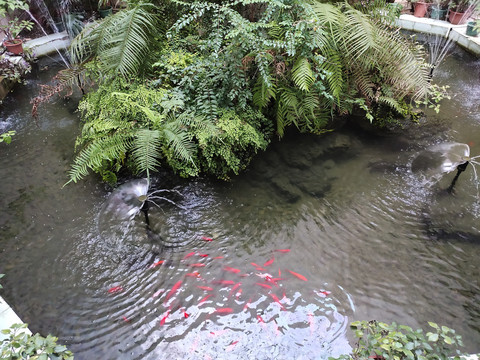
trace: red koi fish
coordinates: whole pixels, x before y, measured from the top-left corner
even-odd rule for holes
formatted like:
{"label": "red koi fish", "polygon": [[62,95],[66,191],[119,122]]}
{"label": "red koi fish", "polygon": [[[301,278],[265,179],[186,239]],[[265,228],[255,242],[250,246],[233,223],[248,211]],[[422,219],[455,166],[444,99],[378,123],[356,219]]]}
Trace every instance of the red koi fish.
{"label": "red koi fish", "polygon": [[238,273],[242,271],[239,269],[233,268],[228,266],[224,266],[224,270],[227,271],[234,273]]}
{"label": "red koi fish", "polygon": [[235,346],[239,341],[233,341],[231,344],[226,347],[225,351],[228,352],[232,351]]}
{"label": "red koi fish", "polygon": [[326,291],[315,291],[315,293],[323,297],[325,297],[331,294],[331,292],[329,291],[324,290]]}
{"label": "red koi fish", "polygon": [[159,261],[151,265],[150,268],[154,268],[164,263],[164,260],[160,260],[162,261]]}
{"label": "red koi fish", "polygon": [[188,259],[190,257],[196,254],[196,252],[192,252],[188,253],[188,254],[184,256],[182,260]]}
{"label": "red koi fish", "polygon": [[257,315],[257,318],[260,323],[265,323],[265,321],[263,319],[260,315]]}
{"label": "red koi fish", "polygon": [[268,289],[272,289],[272,286],[266,284],[260,283],[256,283],[254,284]]}
{"label": "red koi fish", "polygon": [[125,316],[121,317],[123,318],[124,322],[129,322],[130,320]]}
{"label": "red koi fish", "polygon": [[188,318],[190,315],[188,313],[184,312],[183,313],[185,318]]}
{"label": "red koi fish", "polygon": [[213,291],[213,288],[206,286],[196,286],[199,288],[206,291]]}
{"label": "red koi fish", "polygon": [[208,300],[208,299],[214,295],[210,294],[206,296],[200,300],[198,304],[200,305],[201,304]]}
{"label": "red koi fish", "polygon": [[279,269],[278,272],[278,276],[281,277],[281,269]]}
{"label": "red koi fish", "polygon": [[124,290],[122,286],[116,286],[114,287],[113,287],[109,289],[108,288],[108,293],[115,293],[122,292]]}
{"label": "red koi fish", "polygon": [[279,304],[281,306],[282,310],[286,310],[284,306],[282,305],[284,304],[281,304],[280,300],[275,294],[269,293],[269,294],[275,302]]}
{"label": "red koi fish", "polygon": [[251,302],[252,298],[249,298],[249,299],[244,306],[243,310],[246,310],[249,306]]}
{"label": "red koi fish", "polygon": [[201,273],[195,272],[191,273],[184,274],[186,275],[184,276],[193,277],[199,278],[201,277],[200,274]]}
{"label": "red koi fish", "polygon": [[242,292],[242,291],[241,287],[237,292],[236,295],[236,299],[237,299],[241,296]]}
{"label": "red koi fish", "polygon": [[203,257],[208,257],[208,254],[198,254],[198,256]]}
{"label": "red koi fish", "polygon": [[208,241],[213,241],[213,239],[205,236],[200,237],[203,239],[201,240]]}
{"label": "red koi fish", "polygon": [[169,298],[178,290],[182,283],[182,281],[179,281],[176,283],[175,284],[167,295],[165,301],[165,302],[168,301]]}
{"label": "red koi fish", "polygon": [[300,274],[292,271],[288,270],[291,274],[295,276],[304,281],[308,281],[307,278]]}
{"label": "red koi fish", "polygon": [[221,256],[217,256],[217,257],[212,258],[214,259],[222,259],[225,257]]}
{"label": "red koi fish", "polygon": [[278,249],[274,251],[282,253],[287,253],[291,251],[290,249]]}
{"label": "red koi fish", "polygon": [[231,285],[235,284],[235,281],[231,280],[215,280],[211,282],[213,283],[211,284]]}
{"label": "red koi fish", "polygon": [[167,311],[166,315],[161,319],[160,324],[161,326],[165,324],[166,320],[169,315],[169,311]]}
{"label": "red koi fish", "polygon": [[229,294],[229,298],[241,285],[241,282],[240,282],[236,284],[232,287],[232,288]]}
{"label": "red koi fish", "polygon": [[205,267],[206,265],[202,263],[195,263],[190,265],[192,267]]}
{"label": "red koi fish", "polygon": [[273,256],[271,256],[273,257],[262,265],[265,267],[271,265],[274,261],[275,260]]}
{"label": "red koi fish", "polygon": [[231,308],[217,308],[214,313],[221,314],[229,314],[233,312],[233,309]]}

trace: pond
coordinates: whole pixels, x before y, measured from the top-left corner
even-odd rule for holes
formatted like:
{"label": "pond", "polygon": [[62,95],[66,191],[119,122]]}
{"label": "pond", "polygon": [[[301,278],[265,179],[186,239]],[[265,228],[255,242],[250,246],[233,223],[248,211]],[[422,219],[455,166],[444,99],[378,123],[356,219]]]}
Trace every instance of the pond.
{"label": "pond", "polygon": [[291,134],[258,156],[246,172],[226,183],[206,179],[184,180],[163,172],[151,179],[151,191],[164,189],[176,191],[159,193],[171,202],[156,198],[149,210],[149,227],[143,213],[122,219],[115,216],[115,193],[92,176],[81,182],[65,186],[79,124],[74,101],[61,99],[43,108],[37,121],[30,119],[30,100],[55,70],[55,63],[44,61],[25,87],[20,87],[2,104],[0,130],[17,130],[11,145],[0,144],[0,273],[5,273],[2,295],[34,332],[53,333],[81,359],[219,359],[322,359],[350,351],[348,323],[355,320],[376,320],[427,328],[427,320],[449,326],[462,335],[468,352],[479,352],[480,336],[480,207],[472,166],[460,176],[451,195],[445,192],[456,173],[447,174],[433,186],[411,171],[410,164],[421,151],[437,143],[454,142],[469,144],[472,155],[480,155],[480,62],[457,48],[436,70],[435,82],[449,85],[452,99],[443,101],[440,113],[428,112],[428,120],[398,132],[372,131],[349,122],[339,131],[319,137]]}

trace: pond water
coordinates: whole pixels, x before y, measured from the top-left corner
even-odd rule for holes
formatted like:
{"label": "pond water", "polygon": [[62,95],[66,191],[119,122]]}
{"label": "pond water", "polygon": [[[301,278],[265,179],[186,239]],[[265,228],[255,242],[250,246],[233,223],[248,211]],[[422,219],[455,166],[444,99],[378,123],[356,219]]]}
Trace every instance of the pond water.
{"label": "pond water", "polygon": [[348,323],[357,319],[395,322],[426,329],[428,320],[454,328],[463,336],[467,352],[480,352],[480,206],[471,165],[458,179],[453,194],[445,192],[456,172],[446,174],[434,185],[411,171],[410,164],[421,151],[436,143],[453,142],[469,144],[472,156],[480,154],[480,62],[457,48],[435,72],[435,82],[449,85],[452,99],[444,101],[439,115],[428,111],[428,120],[399,132],[377,132],[348,123],[340,130],[320,137],[291,134],[258,156],[246,172],[226,183],[200,179],[186,181],[163,172],[152,179],[150,190],[177,190],[160,194],[174,203],[156,199],[149,209],[149,228],[142,212],[132,217],[115,216],[115,193],[92,176],[79,183],[62,187],[73,156],[74,139],[80,127],[74,101],[60,100],[43,108],[37,121],[31,120],[29,100],[36,94],[37,86],[51,76],[55,64],[31,77],[26,87],[19,87],[1,106],[0,129],[18,131],[10,145],[0,144],[0,273],[5,273],[2,295],[34,332],[53,333],[76,354],[76,359],[223,359],[322,359],[350,351]]}

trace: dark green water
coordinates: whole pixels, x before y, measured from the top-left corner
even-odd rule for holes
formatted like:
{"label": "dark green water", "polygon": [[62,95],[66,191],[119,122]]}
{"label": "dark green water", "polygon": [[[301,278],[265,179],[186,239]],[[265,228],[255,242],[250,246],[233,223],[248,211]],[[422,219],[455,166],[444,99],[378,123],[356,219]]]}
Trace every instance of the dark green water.
{"label": "dark green water", "polygon": [[[322,137],[291,135],[259,156],[247,171],[227,184],[203,179],[187,181],[163,173],[152,180],[152,189],[177,189],[183,196],[169,196],[179,207],[164,202],[150,210],[151,233],[147,233],[142,213],[131,222],[119,222],[104,212],[111,190],[92,177],[63,189],[79,124],[74,101],[59,100],[41,110],[37,123],[30,118],[30,100],[37,88],[53,72],[39,72],[26,87],[18,87],[0,109],[0,129],[18,131],[10,145],[0,144],[0,273],[5,273],[2,295],[34,332],[54,333],[76,353],[76,359],[288,359],[321,359],[349,351],[348,323],[357,319],[392,321],[426,329],[430,320],[454,328],[463,336],[467,351],[480,353],[480,209],[472,167],[459,177],[454,195],[442,194],[455,174],[447,174],[437,186],[427,187],[408,167],[418,152],[433,144],[449,141],[469,143],[472,155],[480,154],[480,62],[457,49],[436,71],[435,81],[449,85],[452,99],[443,102],[440,114],[428,113],[428,121],[397,134],[373,133],[351,125]],[[259,276],[266,273],[282,280],[270,282]],[[259,264],[266,270],[257,270],[251,263]],[[151,264],[163,260],[162,264],[151,269]],[[289,271],[305,276],[307,282]]]}

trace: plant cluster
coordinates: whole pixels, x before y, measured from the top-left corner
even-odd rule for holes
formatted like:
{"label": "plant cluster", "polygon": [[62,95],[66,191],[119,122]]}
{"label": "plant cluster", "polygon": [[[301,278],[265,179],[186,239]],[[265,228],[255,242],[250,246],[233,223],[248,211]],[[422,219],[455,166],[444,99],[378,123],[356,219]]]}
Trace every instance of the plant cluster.
{"label": "plant cluster", "polygon": [[31,71],[31,65],[26,61],[24,57],[15,57],[14,59],[10,57],[3,53],[0,57],[0,76],[16,82],[22,82],[23,76]]}
{"label": "plant cluster", "polygon": [[[423,53],[391,26],[396,10],[368,12],[343,2],[334,4],[296,0],[255,1],[243,0],[221,2],[173,0],[167,3],[145,3],[141,1],[130,1],[127,7],[85,29],[72,43],[72,58],[76,64],[93,63],[99,83],[98,90],[87,96],[80,107],[83,112],[84,128],[77,143],[80,151],[70,174],[71,181],[77,181],[91,169],[109,179],[124,167],[148,174],[160,166],[168,166],[184,176],[193,176],[204,173],[224,179],[244,168],[256,152],[265,148],[275,133],[281,138],[288,127],[296,127],[299,131],[320,134],[327,131],[332,118],[363,109],[373,123],[378,109],[385,107],[402,116],[411,108],[410,101],[428,96],[430,89],[427,69],[423,64]],[[368,5],[374,8],[380,6],[379,0]],[[35,111],[40,102],[34,102]]]}
{"label": "plant cluster", "polygon": [[7,336],[0,344],[0,358],[6,360],[18,360],[22,359],[39,360],[73,360],[74,358],[73,353],[66,348],[65,346],[56,344],[59,339],[51,335],[43,337],[39,334],[31,335],[26,332],[27,324],[14,324],[8,329],[2,330],[1,333]]}
{"label": "plant cluster", "polygon": [[352,323],[350,327],[355,333],[358,342],[350,355],[343,355],[335,359],[330,357],[330,360],[361,360],[371,358],[390,360],[407,360],[450,359],[459,360],[461,353],[457,348],[463,345],[461,336],[457,335],[454,330],[444,326],[440,326],[432,322],[427,323],[433,330],[425,333],[421,329],[415,330],[408,326],[402,325],[397,325],[396,323],[388,324],[374,321],[357,321]]}
{"label": "plant cluster", "polygon": [[[7,40],[12,41],[16,39],[19,34],[23,29],[30,30],[33,28],[33,22],[25,20],[21,20],[16,16],[11,19],[7,21],[0,23],[0,30],[3,30]],[[25,1],[19,0],[0,0],[0,18],[2,19],[12,14],[12,17],[14,11],[28,10],[29,6]]]}
{"label": "plant cluster", "polygon": [[[10,131],[0,134],[0,143],[3,142],[7,143],[5,144],[10,144],[12,140],[12,136],[15,135],[16,132],[14,131]],[[0,274],[0,278],[2,278],[4,275],[5,274]],[[2,288],[0,284],[0,289]]]}

